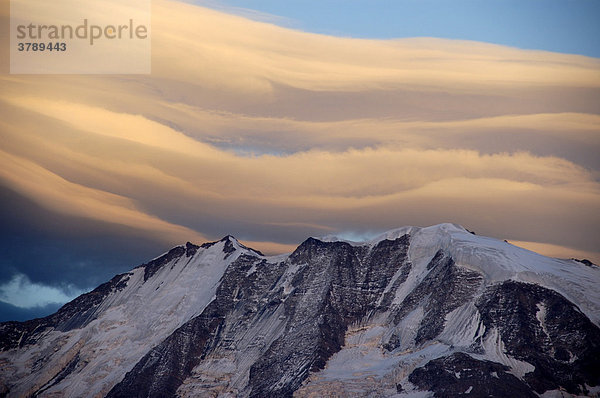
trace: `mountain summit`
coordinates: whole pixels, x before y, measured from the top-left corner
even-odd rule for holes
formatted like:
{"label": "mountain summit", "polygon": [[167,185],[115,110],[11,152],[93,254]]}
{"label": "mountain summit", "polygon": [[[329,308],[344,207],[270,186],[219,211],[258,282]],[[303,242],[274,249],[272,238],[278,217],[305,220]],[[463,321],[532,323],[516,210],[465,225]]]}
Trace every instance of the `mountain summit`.
{"label": "mountain summit", "polygon": [[577,261],[548,258],[495,239],[478,236],[453,223],[423,228],[405,226],[365,242],[352,242],[332,237],[307,239],[291,254],[270,257],[246,247],[231,236],[199,246],[187,242],[73,300],[48,318],[0,324],[0,397],[195,397],[199,396],[240,397],[458,396],[533,397],[557,394],[592,395],[600,392],[600,269]]}

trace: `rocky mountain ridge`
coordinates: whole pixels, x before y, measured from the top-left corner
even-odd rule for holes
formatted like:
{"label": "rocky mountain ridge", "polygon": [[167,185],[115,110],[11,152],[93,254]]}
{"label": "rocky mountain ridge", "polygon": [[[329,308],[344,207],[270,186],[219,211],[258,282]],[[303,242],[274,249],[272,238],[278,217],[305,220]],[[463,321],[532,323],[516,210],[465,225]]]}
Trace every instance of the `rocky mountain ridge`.
{"label": "rocky mountain ridge", "polygon": [[591,396],[600,392],[600,292],[600,269],[576,261],[551,259],[497,240],[475,235],[451,223],[426,228],[408,227],[392,230],[368,242],[351,242],[333,237],[307,239],[291,254],[269,257],[244,246],[231,236],[199,246],[189,243],[115,278],[62,307],[57,313],[37,321],[0,323],[0,396],[186,397],[205,396],[236,397],[391,396],[551,396],[562,393]]}

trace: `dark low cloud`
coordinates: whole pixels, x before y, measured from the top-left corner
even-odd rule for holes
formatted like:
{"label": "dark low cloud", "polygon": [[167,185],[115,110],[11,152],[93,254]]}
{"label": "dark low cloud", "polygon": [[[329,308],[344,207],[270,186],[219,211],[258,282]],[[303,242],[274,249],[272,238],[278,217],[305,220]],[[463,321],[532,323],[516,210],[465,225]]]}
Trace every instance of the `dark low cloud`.
{"label": "dark low cloud", "polygon": [[[25,275],[31,283],[57,289],[68,295],[73,290],[88,290],[112,278],[115,274],[125,272],[171,248],[168,243],[155,241],[144,237],[134,231],[121,227],[91,220],[57,214],[43,208],[26,198],[5,187],[0,187],[0,280],[0,285],[6,285],[17,275]],[[0,321],[9,320],[21,320],[50,314],[58,308],[59,304],[51,304],[43,307],[23,308],[0,301]]]}
{"label": "dark low cloud", "polygon": [[44,317],[57,311],[63,304],[50,304],[45,306],[30,308],[22,308],[0,301],[0,322],[11,321],[24,321],[36,318]]}

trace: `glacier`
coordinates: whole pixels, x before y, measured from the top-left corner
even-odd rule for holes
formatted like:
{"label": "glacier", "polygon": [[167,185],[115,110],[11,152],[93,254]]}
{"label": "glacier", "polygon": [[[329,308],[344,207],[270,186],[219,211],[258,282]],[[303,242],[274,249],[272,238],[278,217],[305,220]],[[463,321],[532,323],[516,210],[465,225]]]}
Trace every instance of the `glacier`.
{"label": "glacier", "polygon": [[360,396],[387,397],[472,396],[593,396],[600,391],[600,268],[577,261],[549,258],[496,239],[476,235],[453,223],[425,227],[401,227],[360,243],[333,237],[310,237],[292,253],[270,257],[245,246],[231,236],[201,245],[185,243],[73,300],[51,316],[25,322],[0,323],[0,397],[198,397],[337,397]]}

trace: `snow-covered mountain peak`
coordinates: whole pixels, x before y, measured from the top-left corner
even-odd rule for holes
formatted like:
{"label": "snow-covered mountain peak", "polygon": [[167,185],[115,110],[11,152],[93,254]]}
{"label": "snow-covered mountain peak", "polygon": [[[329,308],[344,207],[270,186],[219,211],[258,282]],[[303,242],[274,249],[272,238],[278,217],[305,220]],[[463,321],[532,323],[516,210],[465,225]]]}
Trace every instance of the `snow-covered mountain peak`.
{"label": "snow-covered mountain peak", "polygon": [[218,248],[215,250],[220,250],[226,253],[232,253],[236,251],[240,251],[246,254],[253,255],[264,256],[260,251],[250,248],[241,243],[238,239],[231,235],[227,235],[217,241],[203,243],[200,248],[206,249],[213,248]]}
{"label": "snow-covered mountain peak", "polygon": [[442,239],[453,234],[471,233],[466,229],[458,224],[448,223],[439,224],[427,227],[405,226],[389,230],[385,232],[378,234],[374,237],[366,237],[359,234],[348,233],[336,234],[332,234],[314,238],[324,242],[345,242],[356,246],[365,245],[369,245],[373,246],[383,240],[394,240],[406,235],[413,236],[417,234],[425,234],[432,239]]}
{"label": "snow-covered mountain peak", "polygon": [[390,230],[363,242],[348,240],[331,235],[318,239],[323,242],[345,242],[356,247],[367,246],[372,248],[384,240],[395,240],[407,235],[410,240],[410,247],[408,251],[408,257],[413,267],[412,273],[416,276],[426,274],[427,266],[439,251],[445,252],[459,266],[476,272],[482,275],[488,283],[497,283],[508,280],[514,280],[537,284],[558,291],[573,302],[578,302],[583,312],[595,323],[600,323],[600,290],[596,287],[600,280],[600,268],[587,266],[583,263],[575,261],[550,258],[511,244],[507,241],[478,235],[457,224],[451,223],[444,223],[427,227],[406,226]]}
{"label": "snow-covered mountain peak", "polygon": [[484,274],[489,281],[499,281],[514,278],[521,274],[552,274],[562,277],[566,276],[570,278],[574,275],[592,275],[597,278],[600,268],[587,265],[583,262],[550,258],[512,244],[504,240],[478,235],[458,224],[450,223],[443,223],[427,227],[406,226],[390,230],[380,234],[373,238],[361,240],[347,239],[343,236],[331,235],[313,238],[322,242],[344,242],[354,246],[368,246],[373,247],[384,240],[394,240],[407,235],[410,239],[409,257],[414,266],[419,267],[427,263],[441,250],[448,253],[457,264],[473,269]]}
{"label": "snow-covered mountain peak", "polygon": [[[28,396],[35,391],[74,391],[85,391],[87,396],[103,396],[149,349],[159,343],[171,333],[186,322],[202,313],[215,296],[219,283],[229,266],[244,254],[258,257],[258,253],[244,246],[231,236],[227,236],[219,241],[196,245],[189,242],[172,248],[167,252],[123,274],[115,276],[112,280],[67,304],[52,316],[17,324],[19,331],[15,336],[1,341],[0,348],[30,347],[29,355],[42,355],[49,350],[57,351],[56,363],[50,361],[44,364],[43,369],[52,369],[65,361],[77,361],[92,357],[96,360],[80,372],[81,380],[67,380],[58,388],[52,389],[53,380],[40,376],[12,392],[18,396]],[[42,342],[38,343],[39,338],[46,335]],[[84,396],[78,393],[71,396]]]}
{"label": "snow-covered mountain peak", "polygon": [[573,394],[597,393],[589,386],[600,385],[600,289],[600,269],[574,261],[548,258],[499,240],[476,235],[456,224],[441,224],[429,227],[404,227],[358,242],[331,237],[306,239],[292,254],[266,257],[229,235],[215,242],[181,245],[75,299],[53,315],[36,321],[0,323],[0,395],[17,396],[171,397],[220,396],[289,398],[315,396],[459,396],[467,391],[477,396],[536,396],[565,389]]}
{"label": "snow-covered mountain peak", "polygon": [[369,243],[376,243],[384,239],[393,240],[405,235],[409,235],[413,236],[418,234],[422,235],[426,235],[433,240],[438,239],[442,239],[457,234],[470,234],[470,232],[459,224],[449,223],[443,223],[427,227],[405,226],[387,231],[370,240]]}

